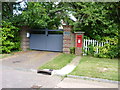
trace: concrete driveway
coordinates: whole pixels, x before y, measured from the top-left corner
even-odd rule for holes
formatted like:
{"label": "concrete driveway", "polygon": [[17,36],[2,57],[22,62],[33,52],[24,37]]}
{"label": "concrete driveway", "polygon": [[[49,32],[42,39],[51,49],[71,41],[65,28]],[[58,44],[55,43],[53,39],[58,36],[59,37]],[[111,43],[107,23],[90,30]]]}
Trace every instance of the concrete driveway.
{"label": "concrete driveway", "polygon": [[54,58],[60,54],[61,53],[56,52],[52,52],[40,51],[27,51],[25,52],[20,52],[14,55],[9,57],[2,60],[2,65],[6,67],[18,68],[19,70],[19,68],[22,69],[36,69],[40,66],[44,64],[50,60]]}
{"label": "concrete driveway", "polygon": [[19,52],[16,54],[12,56],[5,58],[1,60],[0,61],[1,65],[0,63],[0,67],[2,66],[2,70],[0,70],[1,72],[0,71],[0,76],[2,76],[0,80],[2,80],[0,84],[0,86],[2,83],[2,86],[1,85],[0,87],[5,88],[30,88],[34,85],[42,85],[42,87],[46,87],[47,89],[47,87],[52,88],[56,86],[56,84],[58,84],[61,80],[61,78],[56,76],[56,77],[54,76],[53,78],[53,76],[37,74],[37,71],[36,71],[38,67],[42,65],[51,60],[57,56],[61,54],[62,53],[57,52],[53,52],[39,51],[28,51],[24,52]]}

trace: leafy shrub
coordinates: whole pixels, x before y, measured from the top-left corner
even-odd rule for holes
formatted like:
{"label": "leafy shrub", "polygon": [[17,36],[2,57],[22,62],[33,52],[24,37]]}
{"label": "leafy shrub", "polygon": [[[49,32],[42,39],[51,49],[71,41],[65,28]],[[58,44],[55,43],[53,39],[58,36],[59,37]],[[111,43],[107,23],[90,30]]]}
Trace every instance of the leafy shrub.
{"label": "leafy shrub", "polygon": [[89,50],[87,53],[89,55],[94,55],[94,48],[92,44],[91,44],[88,46]]}
{"label": "leafy shrub", "polygon": [[[90,55],[101,58],[112,58],[110,59],[114,58],[118,58],[118,53],[119,55],[118,50],[119,50],[118,45],[118,41],[116,37],[116,39],[114,38],[106,38],[106,40],[110,42],[107,43],[103,45],[105,46],[94,46],[94,48],[92,44],[88,46],[89,50],[88,52],[84,52],[88,55]],[[96,53],[97,49],[98,47],[99,53]],[[84,49],[84,51],[85,51],[85,50]]]}
{"label": "leafy shrub", "polygon": [[[100,51],[100,54],[98,55],[105,54],[105,55],[101,55],[105,57],[108,57],[108,58],[118,58],[118,52],[119,52],[118,50],[120,49],[118,48],[118,37],[110,38],[110,37],[105,37],[105,40],[110,42],[105,44],[102,48],[99,48]],[[100,55],[99,57],[101,57]],[[106,50],[106,51],[105,50]],[[106,56],[105,56],[106,55]]]}
{"label": "leafy shrub", "polygon": [[103,47],[99,47],[99,50],[98,57],[111,58],[112,59],[113,58],[117,58],[118,56],[118,46],[109,44],[105,44]]}
{"label": "leafy shrub", "polygon": [[12,25],[12,23],[10,22],[3,21],[2,26],[2,28],[0,28],[0,33],[1,31],[2,36],[1,40],[2,44],[0,48],[0,50],[3,52],[0,52],[1,53],[10,53],[11,51],[18,50],[20,46],[20,42],[19,31],[18,33],[19,30],[20,29]]}
{"label": "leafy shrub", "polygon": [[71,47],[70,49],[70,53],[73,54],[75,54],[75,47]]}

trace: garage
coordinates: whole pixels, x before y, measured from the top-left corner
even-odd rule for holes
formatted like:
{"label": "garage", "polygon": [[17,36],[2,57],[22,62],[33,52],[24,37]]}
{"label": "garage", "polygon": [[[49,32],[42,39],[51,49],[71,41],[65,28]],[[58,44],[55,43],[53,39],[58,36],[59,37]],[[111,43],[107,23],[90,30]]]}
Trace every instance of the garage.
{"label": "garage", "polygon": [[62,35],[63,31],[64,30],[50,30],[46,29],[44,30],[31,30],[30,35],[30,49],[37,50],[42,50],[51,51],[55,51],[62,52],[63,50],[63,33]]}

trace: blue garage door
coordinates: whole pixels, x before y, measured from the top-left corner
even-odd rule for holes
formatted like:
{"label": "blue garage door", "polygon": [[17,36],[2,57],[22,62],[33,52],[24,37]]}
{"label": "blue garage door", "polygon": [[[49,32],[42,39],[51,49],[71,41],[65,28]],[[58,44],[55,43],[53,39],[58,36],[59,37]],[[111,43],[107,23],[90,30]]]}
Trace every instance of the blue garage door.
{"label": "blue garage door", "polygon": [[31,34],[30,37],[30,49],[39,50],[55,51],[62,51],[63,47],[63,35],[61,34],[47,34],[49,35],[41,34]]}

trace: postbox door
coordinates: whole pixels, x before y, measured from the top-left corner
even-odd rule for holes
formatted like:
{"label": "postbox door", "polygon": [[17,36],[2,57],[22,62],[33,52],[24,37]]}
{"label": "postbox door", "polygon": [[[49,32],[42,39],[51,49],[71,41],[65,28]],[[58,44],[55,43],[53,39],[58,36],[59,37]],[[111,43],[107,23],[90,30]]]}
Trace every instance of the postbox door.
{"label": "postbox door", "polygon": [[82,47],[82,35],[77,35],[76,40],[76,47]]}

